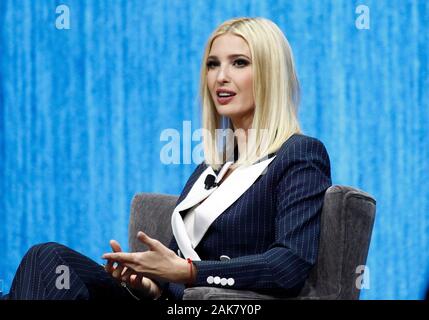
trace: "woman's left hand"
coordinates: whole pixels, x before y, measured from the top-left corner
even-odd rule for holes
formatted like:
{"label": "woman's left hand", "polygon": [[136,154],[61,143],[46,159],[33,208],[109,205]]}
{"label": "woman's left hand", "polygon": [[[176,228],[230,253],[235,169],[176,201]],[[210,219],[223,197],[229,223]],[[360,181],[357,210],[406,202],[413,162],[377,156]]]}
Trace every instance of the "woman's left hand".
{"label": "woman's left hand", "polygon": [[138,231],[137,238],[143,243],[148,246],[149,250],[144,252],[134,252],[130,253],[122,252],[115,252],[103,254],[102,258],[111,261],[117,262],[143,275],[144,277],[171,282],[182,283],[189,283],[190,278],[189,266],[187,260],[180,258],[170,249],[157,240],[150,237],[142,231]]}

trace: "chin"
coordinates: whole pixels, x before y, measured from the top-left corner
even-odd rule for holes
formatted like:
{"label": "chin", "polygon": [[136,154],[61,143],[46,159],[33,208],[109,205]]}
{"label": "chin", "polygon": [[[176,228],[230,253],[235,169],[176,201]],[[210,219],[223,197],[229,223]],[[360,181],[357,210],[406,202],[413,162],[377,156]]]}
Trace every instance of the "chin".
{"label": "chin", "polygon": [[222,116],[235,117],[239,115],[239,112],[237,112],[237,107],[233,105],[217,105],[216,107],[218,114]]}
{"label": "chin", "polygon": [[216,106],[217,113],[221,116],[230,117],[228,118],[235,119],[239,119],[248,116],[249,112],[248,110],[243,110],[236,106],[232,105],[218,105],[220,106]]}

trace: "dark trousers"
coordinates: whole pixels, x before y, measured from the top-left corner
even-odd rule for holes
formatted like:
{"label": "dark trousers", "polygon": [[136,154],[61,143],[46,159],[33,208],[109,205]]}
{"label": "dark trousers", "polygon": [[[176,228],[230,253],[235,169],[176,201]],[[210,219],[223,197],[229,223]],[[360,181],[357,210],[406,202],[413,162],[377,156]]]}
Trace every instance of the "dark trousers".
{"label": "dark trousers", "polygon": [[[38,300],[42,299],[51,300],[63,300],[116,299],[136,300],[136,298],[114,278],[110,274],[106,272],[102,266],[89,258],[61,244],[50,242],[33,246],[26,254],[22,260],[15,275],[9,294],[4,297],[6,299],[13,299]],[[137,297],[141,299],[149,299],[141,296]],[[137,292],[133,292],[135,296]]]}

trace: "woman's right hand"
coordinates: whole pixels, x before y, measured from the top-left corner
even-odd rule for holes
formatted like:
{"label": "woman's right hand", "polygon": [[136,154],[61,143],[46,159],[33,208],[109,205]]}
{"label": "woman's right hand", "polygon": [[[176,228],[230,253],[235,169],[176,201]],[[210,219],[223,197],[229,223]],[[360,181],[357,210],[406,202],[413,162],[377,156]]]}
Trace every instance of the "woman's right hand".
{"label": "woman's right hand", "polygon": [[[136,290],[140,291],[146,296],[156,299],[161,295],[161,291],[157,284],[149,278],[143,277],[140,273],[136,272],[132,269],[127,267],[119,264],[115,267],[114,262],[108,261],[105,267],[106,272],[110,273],[114,278],[118,280],[126,283],[132,288]],[[120,245],[117,241],[111,239],[110,244],[113,252],[122,252]]]}

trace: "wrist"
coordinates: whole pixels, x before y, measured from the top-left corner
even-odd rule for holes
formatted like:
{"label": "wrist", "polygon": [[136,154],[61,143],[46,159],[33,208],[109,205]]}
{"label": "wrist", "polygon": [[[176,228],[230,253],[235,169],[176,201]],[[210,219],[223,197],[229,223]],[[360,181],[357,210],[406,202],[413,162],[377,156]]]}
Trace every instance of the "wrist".
{"label": "wrist", "polygon": [[191,286],[195,283],[196,279],[196,275],[197,271],[196,267],[193,262],[189,257],[187,260],[186,258],[188,272],[187,275],[187,280],[185,283],[185,284],[187,287]]}
{"label": "wrist", "polygon": [[195,283],[196,279],[197,270],[194,264],[186,259],[184,259],[180,258],[180,263],[178,269],[178,278],[176,282],[181,283],[186,285],[190,285],[194,283]]}

